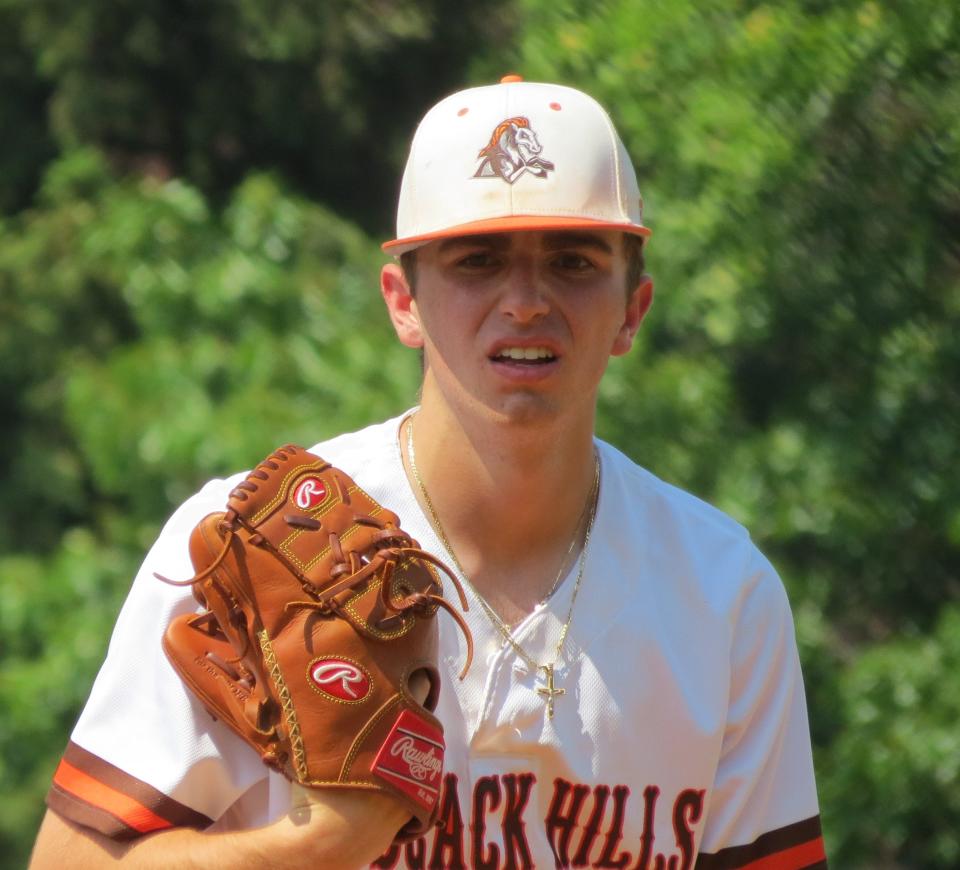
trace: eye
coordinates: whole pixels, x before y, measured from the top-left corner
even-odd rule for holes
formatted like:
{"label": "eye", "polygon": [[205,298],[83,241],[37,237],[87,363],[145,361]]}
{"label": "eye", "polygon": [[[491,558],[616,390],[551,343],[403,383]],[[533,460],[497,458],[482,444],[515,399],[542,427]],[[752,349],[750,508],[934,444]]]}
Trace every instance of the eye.
{"label": "eye", "polygon": [[577,273],[583,273],[595,270],[597,265],[589,258],[577,252],[571,251],[558,253],[552,260],[554,267],[562,271]]}
{"label": "eye", "polygon": [[456,259],[456,267],[468,270],[479,270],[491,268],[497,265],[498,261],[495,255],[489,251],[483,250],[471,252]]}

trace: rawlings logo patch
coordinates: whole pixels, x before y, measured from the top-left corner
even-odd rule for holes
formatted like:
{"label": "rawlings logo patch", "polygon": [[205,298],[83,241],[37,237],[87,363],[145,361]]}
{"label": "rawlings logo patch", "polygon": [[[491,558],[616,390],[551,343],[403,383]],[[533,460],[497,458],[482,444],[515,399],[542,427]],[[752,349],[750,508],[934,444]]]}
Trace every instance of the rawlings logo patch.
{"label": "rawlings logo patch", "polygon": [[292,497],[294,502],[300,509],[305,511],[313,509],[323,501],[327,495],[326,486],[320,478],[308,477],[299,483],[295,489]]}
{"label": "rawlings logo patch", "polygon": [[529,173],[539,178],[546,178],[549,172],[555,169],[555,165],[541,157],[542,147],[527,117],[518,116],[504,120],[495,128],[487,145],[480,150],[478,157],[481,161],[474,178],[498,177],[512,185],[523,173]]}
{"label": "rawlings logo patch", "polygon": [[325,658],[312,661],[308,668],[308,674],[313,687],[323,695],[339,701],[352,702],[362,701],[369,693],[371,688],[371,678],[363,669],[353,662],[337,658]]}
{"label": "rawlings logo patch", "polygon": [[431,810],[437,800],[442,777],[445,746],[441,731],[411,711],[406,710],[401,713],[379,751],[371,767],[372,773],[406,794],[427,810]]}

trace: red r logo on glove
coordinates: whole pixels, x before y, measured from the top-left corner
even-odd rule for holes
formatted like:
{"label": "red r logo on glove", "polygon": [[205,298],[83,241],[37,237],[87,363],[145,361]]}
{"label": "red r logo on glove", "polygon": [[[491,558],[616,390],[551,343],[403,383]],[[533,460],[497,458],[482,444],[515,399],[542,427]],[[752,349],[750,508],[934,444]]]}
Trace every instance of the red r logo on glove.
{"label": "red r logo on glove", "polygon": [[371,685],[369,676],[357,665],[342,659],[329,658],[316,661],[309,667],[309,675],[314,687],[322,694],[341,701],[354,702],[363,700],[369,692]]}
{"label": "red r logo on glove", "polygon": [[310,477],[303,480],[296,488],[293,494],[294,503],[302,510],[306,511],[314,508],[326,498],[327,492],[326,487],[320,478]]}

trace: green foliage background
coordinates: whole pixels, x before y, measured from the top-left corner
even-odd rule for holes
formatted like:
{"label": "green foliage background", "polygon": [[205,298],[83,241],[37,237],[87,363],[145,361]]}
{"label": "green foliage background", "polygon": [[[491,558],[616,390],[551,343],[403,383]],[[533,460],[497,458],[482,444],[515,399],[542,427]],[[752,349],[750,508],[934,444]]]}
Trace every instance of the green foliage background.
{"label": "green foliage background", "polygon": [[960,485],[957,472],[960,392],[960,19],[956,5],[935,0],[747,2],[743,0],[484,0],[462,8],[436,0],[188,2],[177,0],[0,0],[0,506],[0,865],[23,866],[43,808],[43,793],[108,642],[110,627],[141,555],[172,508],[211,475],[242,470],[283,440],[309,443],[399,411],[415,399],[419,361],[393,340],[375,290],[407,139],[424,108],[460,85],[491,82],[507,71],[583,87],[609,106],[637,166],[654,235],[647,259],[659,293],[636,352],[612,366],[602,390],[600,431],[657,474],[711,500],[745,523],[780,569],[791,592],[804,662],[828,850],[835,867],[946,868],[960,865]]}

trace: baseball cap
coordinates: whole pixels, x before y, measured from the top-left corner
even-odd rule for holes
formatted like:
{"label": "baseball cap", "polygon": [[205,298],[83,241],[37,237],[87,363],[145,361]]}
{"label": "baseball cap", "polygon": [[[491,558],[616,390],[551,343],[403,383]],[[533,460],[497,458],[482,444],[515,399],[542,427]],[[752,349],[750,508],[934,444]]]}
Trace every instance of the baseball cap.
{"label": "baseball cap", "polygon": [[415,133],[403,177],[398,205],[397,237],[381,247],[396,256],[434,240],[456,236],[521,230],[614,229],[644,237],[651,233],[642,223],[642,201],[631,160],[606,111],[591,96],[567,86],[523,81],[519,75],[506,75],[498,84],[467,89],[446,97],[426,114]]}

